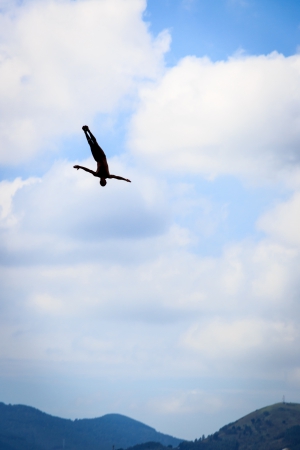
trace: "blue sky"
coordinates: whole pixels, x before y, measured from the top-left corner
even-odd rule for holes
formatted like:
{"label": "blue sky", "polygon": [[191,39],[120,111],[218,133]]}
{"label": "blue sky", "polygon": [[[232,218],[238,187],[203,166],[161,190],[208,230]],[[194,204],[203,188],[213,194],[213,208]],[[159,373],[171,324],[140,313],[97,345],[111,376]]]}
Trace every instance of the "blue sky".
{"label": "blue sky", "polygon": [[[51,414],[69,418],[94,417],[113,412],[125,414],[168,434],[192,440],[213,431],[253,410],[281,400],[300,402],[299,330],[300,210],[300,55],[300,7],[296,1],[192,0],[80,0],[74,1],[0,0],[0,115],[0,200],[1,292],[0,401],[31,405]],[[95,167],[80,126],[88,124],[107,154],[111,172],[132,179],[131,185],[112,179],[104,190],[87,172],[73,170],[74,163]]]}
{"label": "blue sky", "polygon": [[187,55],[208,56],[214,61],[227,58],[239,50],[243,50],[248,54],[267,54],[275,50],[287,56],[294,54],[299,44],[299,5],[297,1],[291,0],[284,2],[280,0],[270,1],[261,1],[217,0],[213,2],[193,0],[189,1],[173,0],[163,0],[159,2],[152,0],[147,2],[147,11],[144,18],[150,22],[150,29],[157,33],[166,28],[171,29],[172,39],[172,49],[166,60],[171,64]]}

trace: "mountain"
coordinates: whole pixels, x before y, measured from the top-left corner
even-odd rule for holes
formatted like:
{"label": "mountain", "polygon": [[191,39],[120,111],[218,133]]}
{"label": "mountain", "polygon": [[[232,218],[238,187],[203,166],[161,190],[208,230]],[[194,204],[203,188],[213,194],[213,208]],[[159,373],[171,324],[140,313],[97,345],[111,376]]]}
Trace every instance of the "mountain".
{"label": "mountain", "polygon": [[228,424],[212,435],[204,439],[200,439],[193,442],[182,442],[179,446],[180,450],[280,450],[285,449],[296,450],[300,450],[300,404],[290,403],[279,403],[255,411],[247,415],[233,423]]}
{"label": "mountain", "polygon": [[0,450],[57,450],[62,449],[69,450],[112,450],[113,445],[116,448],[125,448],[150,441],[155,441],[165,446],[177,446],[182,440],[158,432],[154,429],[140,422],[119,414],[110,414],[94,419],[67,420],[49,415],[34,408],[22,405],[6,405],[0,402]]}
{"label": "mountain", "polygon": [[58,450],[63,448],[67,450],[112,450],[113,445],[116,449],[139,450],[170,450],[170,446],[178,446],[180,450],[281,450],[285,449],[300,450],[300,404],[290,403],[280,403],[257,410],[232,423],[228,424],[212,435],[191,442],[185,441],[157,432],[152,428],[142,423],[118,414],[109,414],[95,419],[69,420],[51,416],[31,407],[19,405],[12,406],[0,403],[0,450]]}
{"label": "mountain", "polygon": [[[228,424],[212,435],[191,442],[185,441],[179,444],[179,450],[284,450],[300,450],[300,404],[290,403],[281,403],[266,407],[251,413],[233,423]],[[136,445],[126,450],[170,450],[156,441],[142,444]]]}

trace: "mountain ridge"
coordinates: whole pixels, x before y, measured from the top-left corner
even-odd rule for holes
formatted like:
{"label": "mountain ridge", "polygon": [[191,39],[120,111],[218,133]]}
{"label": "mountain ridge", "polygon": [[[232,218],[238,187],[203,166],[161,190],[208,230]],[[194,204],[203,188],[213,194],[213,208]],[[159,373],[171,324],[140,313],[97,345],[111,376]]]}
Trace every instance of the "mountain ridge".
{"label": "mountain ridge", "polygon": [[149,441],[156,441],[166,446],[170,445],[177,446],[182,440],[156,431],[155,429],[136,420],[120,414],[109,414],[91,419],[63,419],[43,412],[35,408],[24,405],[6,405],[0,402],[0,450],[41,450],[54,450],[62,448],[71,448],[75,450],[111,450],[113,446],[125,448]]}
{"label": "mountain ridge", "polygon": [[300,450],[300,404],[294,403],[277,403],[252,412],[244,416],[236,421],[223,426],[220,430],[204,439],[195,440],[194,442],[184,442],[179,445],[180,450],[281,450],[285,449],[294,450]]}
{"label": "mountain ridge", "polygon": [[6,405],[0,402],[0,450],[58,450],[63,448],[73,450],[111,450],[113,446],[117,449],[138,450],[169,450],[173,445],[180,450],[300,450],[300,404],[294,403],[279,403],[262,408],[252,412],[235,421],[224,426],[212,435],[191,441],[184,441],[158,432],[153,428],[129,417],[118,414],[109,414],[92,419],[62,419],[45,413],[35,408],[23,405]]}
{"label": "mountain ridge", "polygon": [[[300,450],[300,404],[294,403],[279,403],[256,410],[235,421],[224,426],[218,431],[209,436],[200,438],[193,441],[184,441],[179,444],[179,450]],[[139,444],[125,450],[170,450],[156,442],[149,442],[144,444]]]}

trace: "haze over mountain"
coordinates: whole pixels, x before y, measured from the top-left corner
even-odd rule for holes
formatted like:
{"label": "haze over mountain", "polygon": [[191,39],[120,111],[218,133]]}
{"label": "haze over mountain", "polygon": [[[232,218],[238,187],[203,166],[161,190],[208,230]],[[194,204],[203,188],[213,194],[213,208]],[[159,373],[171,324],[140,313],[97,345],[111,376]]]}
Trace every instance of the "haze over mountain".
{"label": "haze over mountain", "polygon": [[111,450],[113,446],[126,448],[133,445],[149,441],[156,441],[166,445],[178,446],[181,440],[158,432],[154,429],[140,422],[119,414],[109,414],[93,419],[78,419],[72,420],[55,417],[28,406],[20,405],[6,405],[0,402],[0,450],[53,450],[62,448],[76,450]]}

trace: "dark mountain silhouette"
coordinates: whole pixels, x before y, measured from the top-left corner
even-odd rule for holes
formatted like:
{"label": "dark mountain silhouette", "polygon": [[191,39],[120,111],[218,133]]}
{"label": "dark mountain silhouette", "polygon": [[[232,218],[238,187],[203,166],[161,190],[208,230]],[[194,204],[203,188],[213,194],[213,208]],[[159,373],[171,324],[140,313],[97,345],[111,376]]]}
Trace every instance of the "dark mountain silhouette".
{"label": "dark mountain silhouette", "polygon": [[154,429],[142,423],[119,414],[110,414],[94,419],[82,419],[73,421],[52,416],[34,408],[22,405],[6,405],[0,402],[0,450],[56,450],[64,448],[66,450],[112,450],[112,446],[125,448],[150,441],[156,441],[166,446],[170,445],[177,446],[182,440],[158,432]]}
{"label": "dark mountain silhouette", "polygon": [[[169,450],[173,447],[170,445],[167,447],[158,442],[146,442],[148,443],[138,444],[132,447],[130,447],[126,450]],[[124,450],[122,449],[117,449],[120,450]],[[178,450],[178,446],[177,449]]]}
{"label": "dark mountain silhouette", "polygon": [[11,406],[0,403],[0,450],[57,450],[63,448],[73,450],[112,450],[113,444],[116,449],[139,450],[169,450],[172,445],[180,450],[300,450],[300,404],[290,403],[281,403],[266,407],[251,413],[238,420],[223,427],[217,432],[205,438],[203,437],[191,442],[177,439],[157,432],[152,428],[122,415],[110,414],[99,418],[78,420],[73,421],[51,416],[33,408],[19,405]]}

